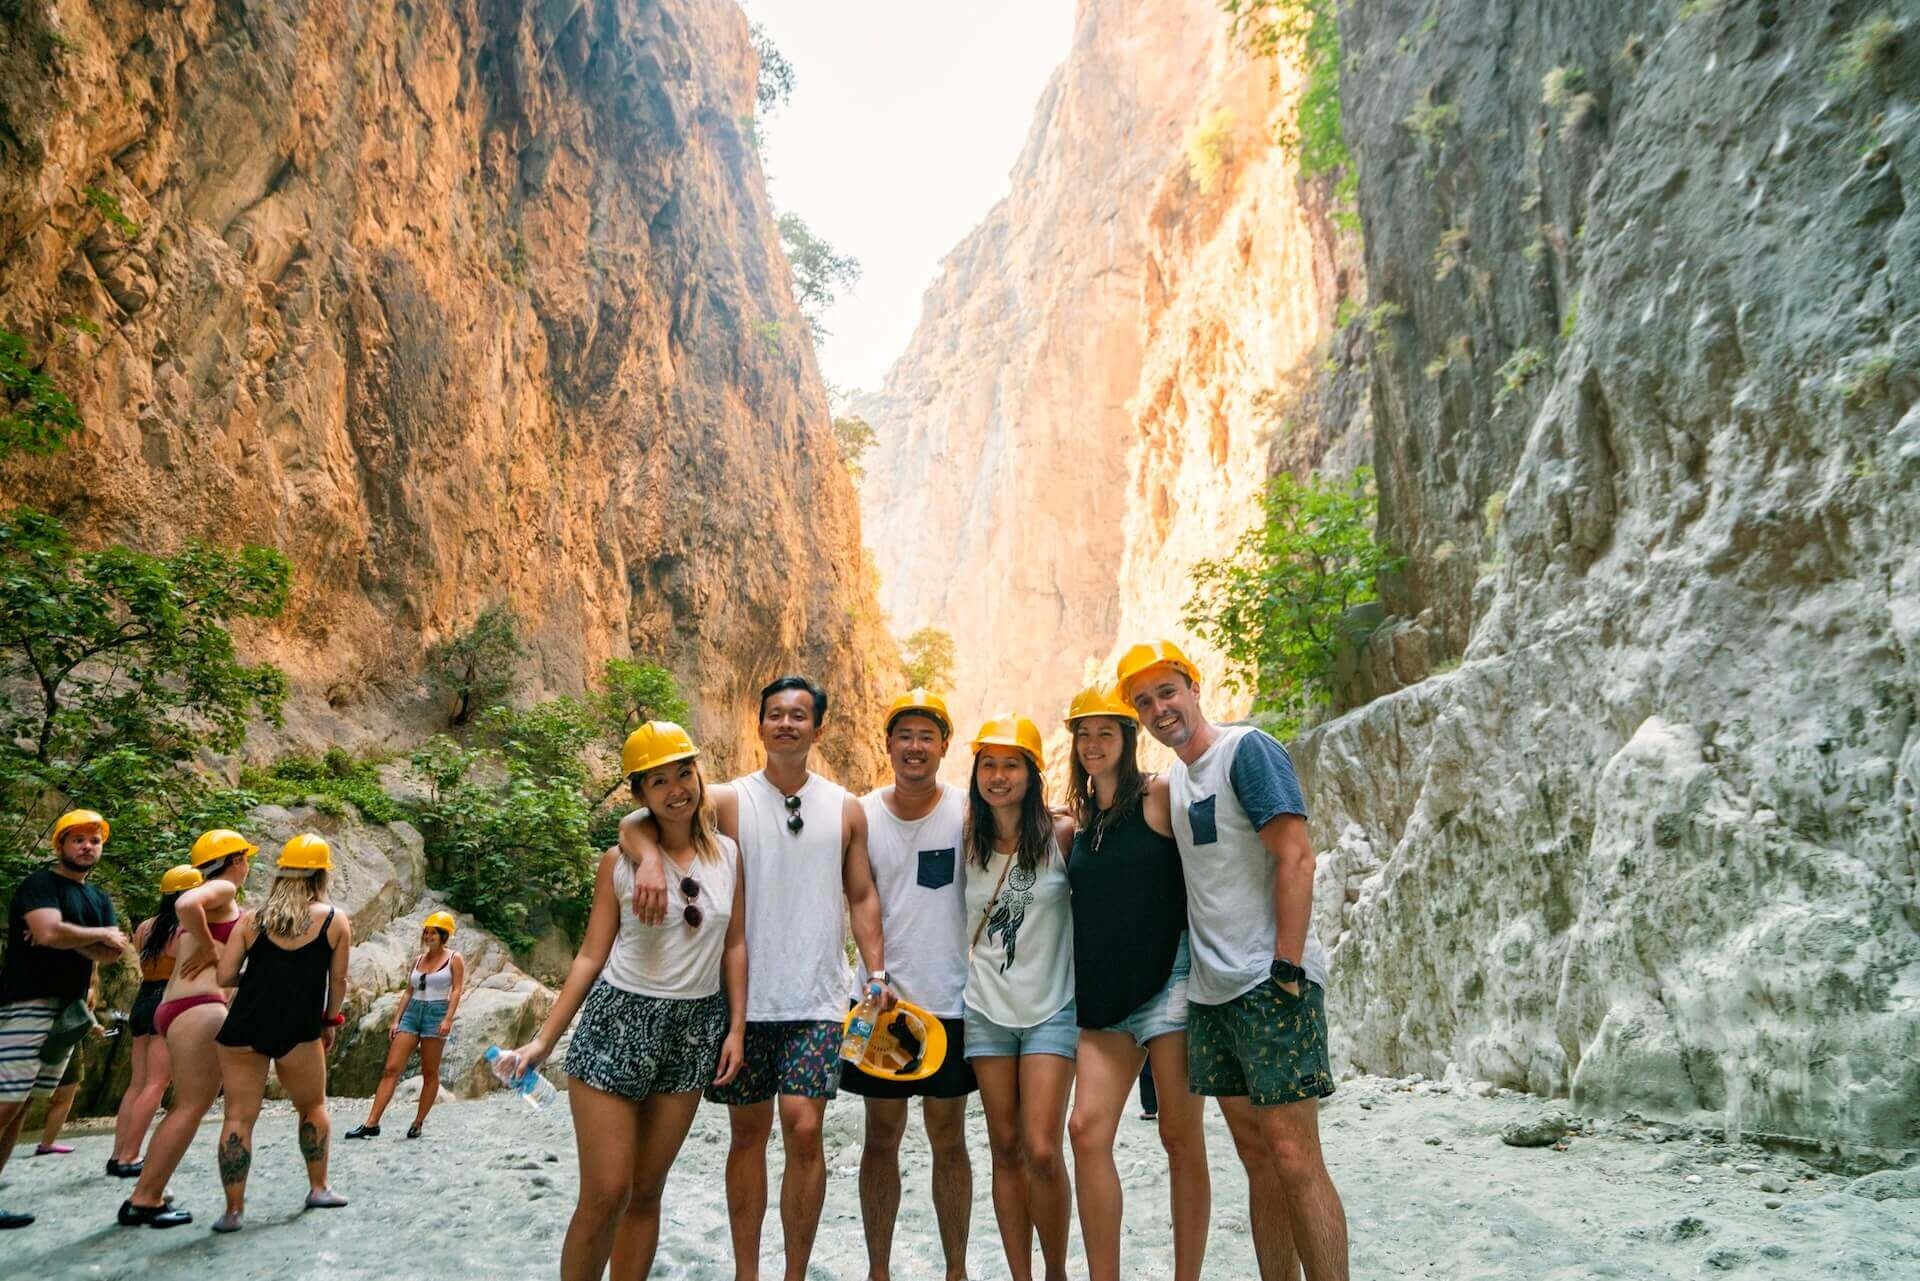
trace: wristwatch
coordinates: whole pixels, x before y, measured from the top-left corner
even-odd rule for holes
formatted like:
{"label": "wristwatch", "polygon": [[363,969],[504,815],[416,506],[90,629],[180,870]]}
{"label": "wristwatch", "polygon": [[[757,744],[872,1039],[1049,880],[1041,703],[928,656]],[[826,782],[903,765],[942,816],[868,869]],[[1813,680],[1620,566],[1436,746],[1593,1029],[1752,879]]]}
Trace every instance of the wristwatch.
{"label": "wristwatch", "polygon": [[1303,968],[1284,957],[1275,957],[1271,964],[1270,977],[1278,984],[1299,984],[1305,981],[1306,973]]}
{"label": "wristwatch", "polygon": [[886,969],[878,969],[870,972],[869,977],[869,981],[878,981],[886,985],[890,986],[890,975]]}

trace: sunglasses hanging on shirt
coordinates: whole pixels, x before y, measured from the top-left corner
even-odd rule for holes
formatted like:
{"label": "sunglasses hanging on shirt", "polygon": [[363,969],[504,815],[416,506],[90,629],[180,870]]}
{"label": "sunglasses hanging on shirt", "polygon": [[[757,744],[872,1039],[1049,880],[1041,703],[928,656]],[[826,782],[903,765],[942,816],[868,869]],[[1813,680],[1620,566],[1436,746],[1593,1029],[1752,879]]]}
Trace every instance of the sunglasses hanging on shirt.
{"label": "sunglasses hanging on shirt", "polygon": [[798,794],[784,797],[784,803],[788,812],[787,827],[790,833],[797,835],[803,830],[805,823],[799,812],[802,801]]}
{"label": "sunglasses hanging on shirt", "polygon": [[692,876],[685,876],[680,879],[680,889],[686,901],[683,908],[683,919],[689,928],[698,929],[704,920],[704,912],[694,903],[701,891],[699,883]]}

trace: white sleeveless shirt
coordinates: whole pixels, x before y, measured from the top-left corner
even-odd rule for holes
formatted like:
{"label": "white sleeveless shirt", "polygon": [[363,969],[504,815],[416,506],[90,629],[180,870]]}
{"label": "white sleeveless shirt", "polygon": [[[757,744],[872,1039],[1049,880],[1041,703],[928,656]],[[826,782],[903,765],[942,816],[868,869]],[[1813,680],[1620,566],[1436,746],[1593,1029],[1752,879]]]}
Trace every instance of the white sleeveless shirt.
{"label": "white sleeveless shirt", "polygon": [[972,946],[970,970],[965,990],[965,1005],[1005,1028],[1034,1028],[1063,1010],[1074,995],[1074,976],[1070,890],[1066,864],[1056,841],[1050,840],[1047,858],[1030,872],[1013,862],[996,901],[994,891],[1012,855],[993,854],[986,867],[968,866],[966,874],[967,931],[971,940],[985,913],[986,922]]}
{"label": "white sleeveless shirt", "polygon": [[803,831],[789,832],[784,794],[758,771],[735,780],[740,846],[750,867],[747,879],[747,937],[750,975],[746,1019],[751,1022],[843,1020],[851,978],[845,952],[846,931],[842,864],[844,847],[843,808],[848,792],[837,784],[812,772],[798,794]]}
{"label": "white sleeveless shirt", "polygon": [[[620,905],[620,926],[601,977],[616,988],[641,995],[672,999],[700,999],[721,991],[725,936],[730,922],[739,864],[739,848],[726,836],[716,833],[722,856],[718,861],[694,859],[683,870],[666,858],[667,912],[660,926],[643,924],[633,911],[634,869],[626,858],[615,859],[612,882]],[[680,883],[688,875],[697,883],[698,893],[693,900],[704,916],[698,928],[688,926],[683,918],[687,900]]]}
{"label": "white sleeveless shirt", "polygon": [[[935,808],[917,821],[897,818],[877,790],[861,799],[868,825],[868,853],[881,905],[887,967],[895,993],[940,1017],[961,1017],[968,974],[969,921],[960,864],[964,861],[963,834],[967,802],[964,792],[942,783]],[[863,959],[857,962],[856,998],[863,994],[869,977]]]}

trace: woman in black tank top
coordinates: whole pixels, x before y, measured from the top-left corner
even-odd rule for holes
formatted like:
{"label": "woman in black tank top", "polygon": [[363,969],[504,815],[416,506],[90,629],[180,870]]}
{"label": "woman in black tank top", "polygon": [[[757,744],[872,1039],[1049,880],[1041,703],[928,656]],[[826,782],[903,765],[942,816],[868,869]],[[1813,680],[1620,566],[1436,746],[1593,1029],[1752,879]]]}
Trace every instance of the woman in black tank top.
{"label": "woman in black tank top", "polygon": [[1205,1150],[1202,1101],[1188,1090],[1186,1019],[1186,892],[1164,777],[1143,775],[1136,760],[1139,719],[1111,687],[1094,687],[1076,696],[1066,719],[1074,740],[1070,790],[1078,828],[1069,865],[1074,929],[1076,1004],[1081,1028],[1071,1123],[1085,1252],[1091,1281],[1119,1281],[1122,1193],[1112,1151],[1117,1127],[1143,1063],[1150,1060],[1159,1093],[1159,1135],[1168,1154],[1175,1252],[1174,1281],[1197,1281],[1204,1255],[1210,1210],[1210,1183]]}
{"label": "woman in black tank top", "polygon": [[298,1114],[298,1139],[310,1180],[307,1208],[335,1208],[348,1203],[327,1186],[329,1124],[326,1109],[326,1053],[332,1046],[345,994],[351,934],[349,918],[326,901],[331,852],[323,839],[303,833],[285,844],[264,907],[247,913],[220,957],[220,983],[239,987],[217,1038],[225,1097],[225,1118],[217,1158],[228,1206],[213,1228],[217,1233],[239,1231],[251,1158],[251,1140],[271,1063]]}

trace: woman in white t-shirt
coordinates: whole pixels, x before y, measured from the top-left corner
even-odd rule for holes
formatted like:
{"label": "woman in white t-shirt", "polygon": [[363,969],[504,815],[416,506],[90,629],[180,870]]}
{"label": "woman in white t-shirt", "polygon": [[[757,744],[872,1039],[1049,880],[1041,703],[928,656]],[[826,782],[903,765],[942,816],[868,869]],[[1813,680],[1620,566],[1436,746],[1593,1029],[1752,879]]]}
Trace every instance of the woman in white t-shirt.
{"label": "woman in white t-shirt", "polygon": [[1008,715],[987,721],[975,737],[965,838],[967,907],[972,951],[965,994],[965,1055],[976,1074],[988,1128],[995,1214],[1013,1281],[1032,1281],[1032,1236],[1038,1235],[1048,1281],[1065,1278],[1072,1191],[1063,1152],[1063,1133],[1079,1035],[1074,1004],[1073,943],[1067,864],[1075,823],[1051,815],[1045,805],[1041,735],[1031,719]]}
{"label": "woman in white t-shirt", "polygon": [[669,1170],[683,1142],[706,1086],[732,1080],[743,1059],[747,981],[743,868],[736,845],[716,829],[693,742],[681,726],[656,720],[628,736],[622,762],[635,798],[652,812],[668,869],[668,915],[661,925],[645,925],[633,914],[633,869],[615,850],[601,857],[586,934],[561,992],[536,1038],[506,1057],[505,1069],[514,1076],[545,1061],[557,1039],[580,1012],[565,1061],[580,1167],[580,1194],[562,1249],[562,1281],[600,1279],[612,1257],[615,1277],[647,1276],[657,1247],[661,1199]]}

